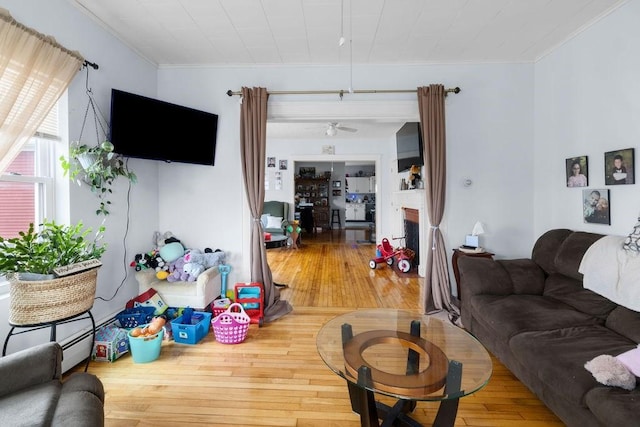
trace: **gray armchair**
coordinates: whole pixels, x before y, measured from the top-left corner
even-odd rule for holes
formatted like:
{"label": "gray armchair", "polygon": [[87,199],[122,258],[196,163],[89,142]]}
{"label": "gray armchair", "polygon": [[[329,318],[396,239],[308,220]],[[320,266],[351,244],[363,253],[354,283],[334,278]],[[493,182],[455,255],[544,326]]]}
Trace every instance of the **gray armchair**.
{"label": "gray armchair", "polygon": [[[263,213],[261,219],[264,231],[272,234],[277,234],[284,235],[286,232],[286,228],[289,223],[289,205],[287,202],[275,201],[264,201]],[[271,219],[268,219],[270,215]]]}
{"label": "gray armchair", "polygon": [[73,373],[62,383],[62,348],[57,342],[48,342],[0,358],[0,425],[8,427],[13,426],[30,426],[99,427],[104,425],[104,389],[102,383],[95,375],[82,372]]}

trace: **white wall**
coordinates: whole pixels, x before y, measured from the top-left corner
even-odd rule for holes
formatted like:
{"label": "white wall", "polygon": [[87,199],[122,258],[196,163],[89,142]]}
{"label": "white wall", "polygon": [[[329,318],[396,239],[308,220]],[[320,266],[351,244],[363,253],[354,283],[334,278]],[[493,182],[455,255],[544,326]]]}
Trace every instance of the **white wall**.
{"label": "white wall", "polygon": [[[532,226],[533,222],[533,65],[493,65],[386,66],[354,67],[355,88],[370,89],[406,89],[439,82],[448,87],[461,86],[462,92],[447,99],[448,179],[446,217],[443,226],[449,249],[460,245],[477,220],[485,222],[487,231],[483,244],[499,256],[524,256],[529,254],[534,237]],[[349,70],[344,67],[273,67],[160,68],[158,75],[158,96],[162,99],[219,114],[217,160],[214,168],[171,165],[160,167],[160,228],[167,228],[197,246],[216,246],[228,251],[234,268],[229,281],[249,280],[248,232],[250,219],[247,213],[240,166],[239,131],[239,99],[225,95],[227,90],[238,90],[243,86],[262,86],[273,90],[334,89],[344,87]],[[380,197],[384,203],[397,188],[398,177],[389,175],[394,162],[388,157],[380,163],[384,175],[380,176]],[[379,101],[415,99],[415,95],[355,95],[363,99]],[[344,148],[357,153],[370,153],[366,146],[350,145]],[[297,101],[327,101],[328,97],[293,97]],[[380,226],[389,227],[389,215],[383,214]],[[468,176],[475,183],[466,189],[461,183]]]}
{"label": "white wall", "polygon": [[[637,51],[640,44],[640,1],[632,0],[536,64],[535,74],[536,97],[535,102],[535,233],[540,234],[548,229],[562,227],[599,233],[625,235],[630,232],[636,221],[640,207],[638,185],[604,186],[604,152],[635,147],[637,166],[639,161],[640,137],[640,58]],[[564,164],[565,158],[588,155],[589,189],[605,188],[610,190],[611,226],[584,223],[582,217],[581,188],[566,188]],[[636,183],[640,179],[636,166]]]}
{"label": "white wall", "polygon": [[[14,19],[42,33],[54,36],[59,43],[72,50],[77,50],[89,61],[99,64],[99,70],[90,69],[89,84],[101,114],[108,116],[112,87],[152,96],[156,93],[156,67],[145,61],[64,0],[4,0],[1,6],[9,10]],[[97,295],[111,301],[96,300],[92,311],[96,320],[123,308],[126,301],[138,294],[137,286],[128,263],[136,252],[148,251],[151,247],[151,240],[158,223],[158,201],[157,168],[155,162],[131,160],[129,164],[138,176],[140,182],[132,187],[130,198],[130,212],[127,214],[127,182],[117,182],[112,199],[113,207],[104,224],[106,228],[105,240],[108,245],[98,277]],[[96,229],[104,217],[97,217],[94,212],[98,205],[97,199],[85,186],[79,187],[57,173],[58,201],[70,200],[70,206],[64,206],[58,210],[63,217],[58,218],[59,222],[70,221],[74,223],[82,219],[84,224]],[[86,71],[82,70],[75,77],[68,91],[69,129],[62,129],[72,141],[78,139],[88,100],[86,93]],[[48,331],[39,331],[11,338],[8,352],[48,339]],[[70,334],[89,325],[88,320],[58,328],[58,338],[59,342]],[[93,145],[97,143],[91,115],[83,134],[83,141]],[[8,315],[8,297],[0,298],[0,312]],[[5,337],[9,329],[7,321],[0,321],[0,337]],[[62,141],[59,151],[66,152],[67,141]],[[128,235],[125,242],[125,232],[128,227]]]}

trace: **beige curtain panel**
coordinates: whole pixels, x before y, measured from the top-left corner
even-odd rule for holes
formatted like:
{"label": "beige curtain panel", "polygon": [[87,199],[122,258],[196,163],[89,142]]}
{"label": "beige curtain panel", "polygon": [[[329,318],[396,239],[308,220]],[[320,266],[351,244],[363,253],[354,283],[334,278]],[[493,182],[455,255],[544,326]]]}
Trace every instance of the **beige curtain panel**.
{"label": "beige curtain panel", "polygon": [[446,92],[443,85],[433,84],[427,87],[419,87],[417,91],[418,99],[420,120],[424,145],[424,149],[426,184],[425,188],[429,221],[431,225],[428,242],[430,250],[428,252],[423,301],[424,309],[426,313],[445,309],[457,319],[460,310],[452,303],[450,279],[448,271],[447,256],[444,239],[439,227],[442,219],[445,207],[446,181],[446,143],[445,120],[445,100]]}
{"label": "beige curtain panel", "polygon": [[19,153],[26,142],[31,138],[50,110],[64,92],[77,72],[81,69],[84,59],[79,53],[72,52],[61,46],[51,37],[45,36],[15,21],[6,9],[0,8],[0,174],[4,173],[7,167]]}
{"label": "beige curtain panel", "polygon": [[251,281],[263,283],[265,290],[265,298],[264,321],[269,322],[277,319],[292,311],[291,305],[285,300],[280,300],[280,292],[274,285],[270,268],[268,264],[264,244],[264,236],[260,219],[264,203],[264,193],[267,108],[268,94],[266,88],[256,87],[252,88],[242,87],[242,102],[240,120],[240,135],[242,170],[247,198],[252,220],[251,227]]}

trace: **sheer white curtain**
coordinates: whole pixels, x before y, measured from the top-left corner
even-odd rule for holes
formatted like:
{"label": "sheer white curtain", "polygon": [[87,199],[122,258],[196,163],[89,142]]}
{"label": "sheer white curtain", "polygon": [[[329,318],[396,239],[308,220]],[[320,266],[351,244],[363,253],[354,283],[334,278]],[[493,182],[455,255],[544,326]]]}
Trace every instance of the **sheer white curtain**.
{"label": "sheer white curtain", "polygon": [[77,72],[81,69],[84,59],[80,54],[68,50],[61,46],[52,38],[41,34],[15,21],[6,9],[0,8],[0,175],[4,172],[13,159],[18,155],[24,145],[35,132],[57,100],[66,89]]}

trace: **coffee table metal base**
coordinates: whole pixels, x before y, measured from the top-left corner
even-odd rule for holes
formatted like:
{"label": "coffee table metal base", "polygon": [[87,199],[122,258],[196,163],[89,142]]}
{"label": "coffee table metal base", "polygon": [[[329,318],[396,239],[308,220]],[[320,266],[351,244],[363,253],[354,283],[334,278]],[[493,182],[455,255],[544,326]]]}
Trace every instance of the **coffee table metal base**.
{"label": "coffee table metal base", "polygon": [[[422,425],[407,415],[415,409],[417,401],[408,399],[399,399],[393,407],[376,401],[374,393],[369,389],[373,384],[372,374],[370,366],[362,365],[357,372],[357,383],[347,381],[352,410],[360,415],[362,427],[381,427],[394,426],[418,427]],[[441,401],[433,426],[451,427],[455,425],[460,394],[462,371],[462,364],[452,359],[448,364],[444,393],[451,398]],[[419,358],[416,350],[410,349],[408,353],[407,364],[407,375],[416,375],[419,371]],[[344,324],[342,328],[342,337],[343,347],[354,339],[350,324]],[[420,322],[412,322],[410,336],[420,337]],[[381,425],[378,420],[382,420]]]}

